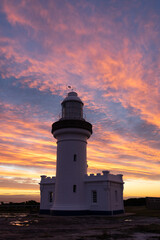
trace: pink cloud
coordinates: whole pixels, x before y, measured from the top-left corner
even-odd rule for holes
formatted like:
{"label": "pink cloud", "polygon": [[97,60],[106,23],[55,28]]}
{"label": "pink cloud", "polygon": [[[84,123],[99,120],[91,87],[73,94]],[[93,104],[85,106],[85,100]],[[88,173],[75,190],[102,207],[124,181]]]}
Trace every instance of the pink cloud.
{"label": "pink cloud", "polygon": [[[155,160],[159,158],[160,153],[152,147],[150,143],[143,142],[139,139],[133,139],[129,132],[127,136],[103,127],[102,119],[108,118],[114,121],[114,117],[110,111],[109,102],[118,103],[126,110],[130,107],[139,118],[160,128],[160,118],[159,93],[160,89],[158,68],[160,60],[159,56],[152,62],[152,55],[144,53],[150,50],[150,45],[159,46],[159,32],[155,29],[159,18],[151,11],[146,19],[142,20],[141,15],[133,20],[138,24],[137,31],[129,35],[128,29],[131,25],[126,14],[119,23],[116,18],[122,17],[122,13],[111,7],[106,14],[100,14],[92,3],[85,2],[82,4],[78,2],[74,7],[68,2],[58,8],[58,1],[47,1],[46,9],[37,1],[5,1],[3,3],[3,10],[9,23],[15,31],[15,35],[11,37],[4,37],[2,32],[0,39],[0,48],[3,58],[0,62],[1,74],[3,79],[13,77],[17,80],[13,85],[20,84],[21,88],[35,88],[42,92],[49,90],[55,95],[58,89],[60,96],[65,96],[67,85],[72,85],[83,99],[87,110],[105,115],[96,121],[94,130],[95,138],[89,142],[88,156],[90,161],[90,170],[98,171],[106,166],[114,171],[124,171],[127,177],[142,177],[151,178],[148,169],[152,169],[152,174],[158,175],[157,164]],[[23,112],[37,112],[33,106],[27,105],[17,108],[18,115],[11,111],[17,107],[13,104],[5,107],[6,111],[4,115],[1,136],[3,143],[2,148],[4,156],[3,163],[32,166],[36,164],[41,168],[46,161],[45,168],[55,168],[56,145],[50,133],[41,127],[40,118],[36,121],[32,118],[26,120],[22,118]],[[89,16],[83,14],[84,10],[88,8],[95,12]],[[129,159],[121,159],[119,155],[126,155]],[[51,122],[47,120],[43,125],[50,126]],[[136,160],[130,162],[130,156],[135,156]],[[77,6],[81,7],[83,11],[77,11]],[[128,7],[126,6],[121,10],[128,11]],[[143,171],[142,167],[146,164],[147,169]],[[23,28],[24,34],[17,30]],[[102,148],[102,142],[106,146]],[[17,144],[21,145],[17,150]]]}

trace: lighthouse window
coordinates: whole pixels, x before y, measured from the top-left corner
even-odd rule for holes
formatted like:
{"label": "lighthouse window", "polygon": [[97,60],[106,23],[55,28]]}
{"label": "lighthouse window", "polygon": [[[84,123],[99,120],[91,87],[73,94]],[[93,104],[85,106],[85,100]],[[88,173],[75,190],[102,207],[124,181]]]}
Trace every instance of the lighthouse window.
{"label": "lighthouse window", "polygon": [[75,194],[76,190],[76,185],[73,185],[73,191]]}
{"label": "lighthouse window", "polygon": [[92,201],[93,203],[97,203],[97,191],[93,190],[95,191],[92,191]]}
{"label": "lighthouse window", "polygon": [[115,192],[115,201],[118,202],[118,193],[116,189]]}
{"label": "lighthouse window", "polygon": [[74,156],[73,160],[76,161],[77,159],[77,155],[75,153]]}
{"label": "lighthouse window", "polygon": [[62,118],[66,117],[65,116],[65,103],[63,103],[62,110]]}
{"label": "lighthouse window", "polygon": [[53,192],[49,192],[49,202],[53,202]]}

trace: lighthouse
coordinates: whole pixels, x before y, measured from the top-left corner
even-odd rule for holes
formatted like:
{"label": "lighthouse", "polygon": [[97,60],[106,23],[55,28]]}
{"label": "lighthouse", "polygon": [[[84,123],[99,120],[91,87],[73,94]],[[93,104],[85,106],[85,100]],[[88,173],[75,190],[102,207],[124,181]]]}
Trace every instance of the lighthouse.
{"label": "lighthouse", "polygon": [[122,213],[124,212],[123,199],[123,175],[119,174],[115,175],[109,173],[111,172],[107,170],[102,171],[102,173],[92,174],[87,174],[87,141],[92,134],[92,124],[85,120],[83,112],[83,103],[76,92],[70,91],[61,103],[61,115],[60,119],[52,124],[52,129],[51,131],[57,143],[56,176],[50,177],[43,175],[41,176],[40,189],[41,194],[40,207],[40,213],[55,215],[72,215],[93,214],[112,215]]}
{"label": "lighthouse", "polygon": [[84,119],[83,114],[83,103],[78,96],[76,92],[70,92],[61,104],[62,106],[62,117],[57,122],[53,123],[52,128],[52,132],[53,136],[57,139],[57,160],[56,173],[55,196],[55,200],[53,206],[51,210],[56,211],[82,211],[86,210],[85,197],[84,178],[87,173],[87,161],[86,157],[87,147],[87,139],[91,136],[92,132],[92,125]]}

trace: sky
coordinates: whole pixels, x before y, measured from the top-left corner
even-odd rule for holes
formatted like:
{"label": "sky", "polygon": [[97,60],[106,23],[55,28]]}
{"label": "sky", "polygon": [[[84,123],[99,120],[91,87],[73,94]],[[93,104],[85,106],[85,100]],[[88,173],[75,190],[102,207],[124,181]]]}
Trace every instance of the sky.
{"label": "sky", "polygon": [[85,119],[93,124],[93,134],[87,144],[88,173],[99,173],[103,170],[108,170],[113,174],[123,174],[125,198],[136,197],[160,197],[160,39],[160,0],[42,0],[0,0],[0,7],[0,201],[15,201],[34,200],[39,201],[39,189],[40,175],[54,176],[56,172],[56,142],[51,133],[51,125],[60,118],[62,101],[68,93],[67,85],[72,86],[84,103]]}

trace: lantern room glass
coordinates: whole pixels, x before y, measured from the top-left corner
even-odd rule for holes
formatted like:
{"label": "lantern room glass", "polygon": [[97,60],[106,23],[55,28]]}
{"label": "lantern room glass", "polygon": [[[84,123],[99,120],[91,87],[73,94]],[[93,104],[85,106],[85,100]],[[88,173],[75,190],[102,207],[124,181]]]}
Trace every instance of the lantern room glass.
{"label": "lantern room glass", "polygon": [[81,102],[75,101],[67,101],[63,103],[62,108],[62,118],[69,119],[83,119],[83,104]]}

